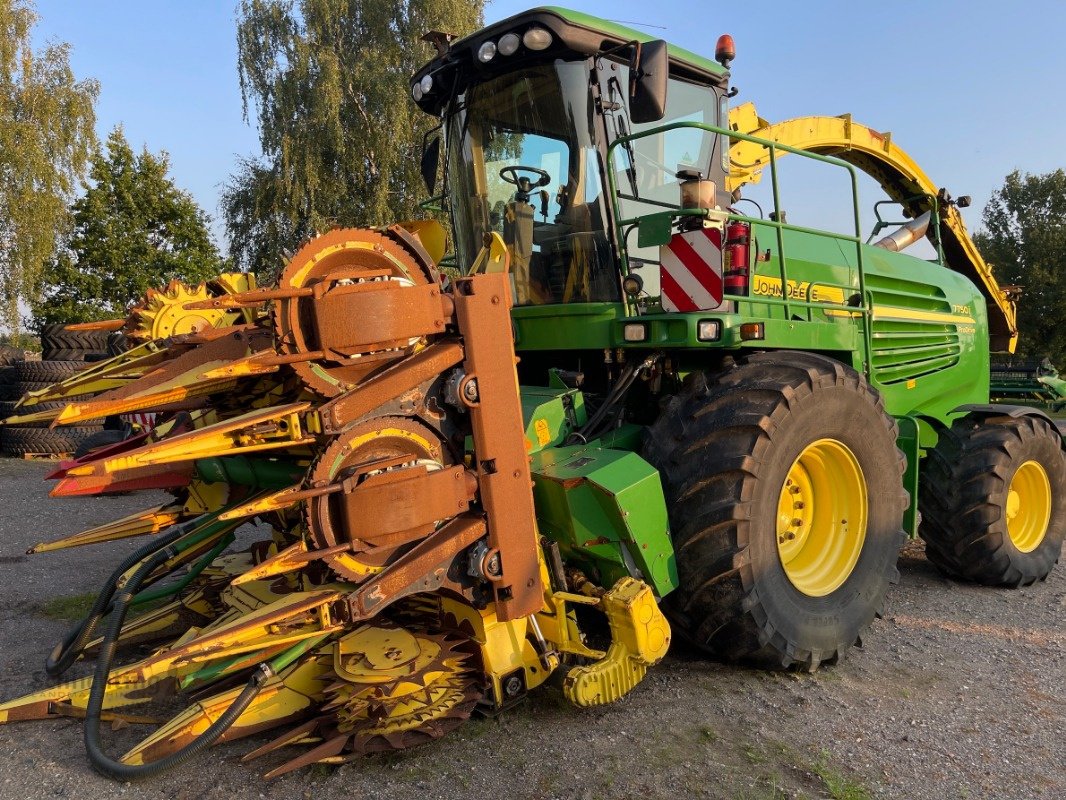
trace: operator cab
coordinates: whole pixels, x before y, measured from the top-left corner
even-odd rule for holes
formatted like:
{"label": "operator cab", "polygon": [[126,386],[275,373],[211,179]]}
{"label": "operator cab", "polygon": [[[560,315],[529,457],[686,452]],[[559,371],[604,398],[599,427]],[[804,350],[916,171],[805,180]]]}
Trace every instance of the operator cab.
{"label": "operator cab", "polygon": [[609,238],[609,228],[587,84],[588,72],[584,62],[534,65],[470,86],[461,96],[457,110],[448,118],[446,174],[459,264],[471,264],[486,232],[501,233],[510,253],[515,305],[618,300],[619,291]]}
{"label": "operator cab", "polygon": [[510,252],[514,305],[623,304],[622,280],[630,271],[640,275],[646,294],[657,296],[659,281],[658,247],[637,248],[636,235],[627,240],[629,261],[623,264],[621,240],[633,231],[617,222],[679,205],[680,176],[696,174],[724,188],[729,143],[712,132],[694,128],[675,129],[608,149],[614,141],[650,128],[681,121],[726,126],[726,70],[715,63],[623,27],[559,9],[538,9],[510,18],[445,48],[413,78],[413,96],[423,110],[441,117],[445,144],[445,193],[454,228],[455,253],[461,270],[473,263],[487,233],[500,233]]}

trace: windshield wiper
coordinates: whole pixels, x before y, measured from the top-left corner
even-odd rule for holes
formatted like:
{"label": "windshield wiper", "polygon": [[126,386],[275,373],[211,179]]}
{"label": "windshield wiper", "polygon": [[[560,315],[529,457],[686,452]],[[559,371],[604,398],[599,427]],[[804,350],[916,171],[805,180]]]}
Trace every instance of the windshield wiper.
{"label": "windshield wiper", "polygon": [[624,103],[618,101],[617,97],[621,95],[621,89],[617,78],[613,77],[608,80],[608,87],[610,100],[608,104],[604,106],[605,116],[609,116],[614,124],[614,130],[616,138],[623,139],[622,145],[625,150],[628,161],[626,172],[630,184],[631,194],[639,200],[639,193],[635,163],[635,155],[632,143],[626,137],[630,136],[629,126],[627,120],[628,114]]}

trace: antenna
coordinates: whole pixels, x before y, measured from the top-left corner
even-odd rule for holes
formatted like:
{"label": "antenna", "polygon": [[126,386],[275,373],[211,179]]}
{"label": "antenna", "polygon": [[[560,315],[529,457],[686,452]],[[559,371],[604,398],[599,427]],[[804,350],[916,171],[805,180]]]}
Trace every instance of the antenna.
{"label": "antenna", "polygon": [[653,28],[661,30],[667,30],[667,26],[664,26],[647,23],[632,21],[610,19],[608,21],[626,25],[634,25],[647,28]]}

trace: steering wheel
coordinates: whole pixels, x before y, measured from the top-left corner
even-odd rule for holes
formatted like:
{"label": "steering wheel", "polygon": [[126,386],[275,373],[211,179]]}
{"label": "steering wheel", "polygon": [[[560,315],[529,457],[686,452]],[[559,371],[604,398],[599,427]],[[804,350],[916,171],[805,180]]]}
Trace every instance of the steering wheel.
{"label": "steering wheel", "polygon": [[[516,186],[523,191],[530,191],[540,187],[545,186],[551,182],[551,176],[547,171],[537,168],[527,166],[517,165],[515,166],[508,166],[499,170],[500,177],[506,182]],[[531,179],[518,175],[519,171],[533,173],[539,177],[535,183],[531,182],[527,189],[523,189],[521,185],[523,178],[527,181]]]}

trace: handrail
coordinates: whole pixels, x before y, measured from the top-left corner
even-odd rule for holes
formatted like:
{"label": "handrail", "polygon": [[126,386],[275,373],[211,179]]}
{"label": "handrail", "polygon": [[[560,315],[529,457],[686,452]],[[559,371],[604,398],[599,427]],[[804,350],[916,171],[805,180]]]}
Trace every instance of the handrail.
{"label": "handrail", "polygon": [[[971,238],[957,206],[950,203],[940,205],[937,195],[940,189],[911,157],[893,141],[890,133],[883,133],[853,121],[849,113],[838,117],[810,116],[771,123],[759,117],[751,102],[730,109],[730,123],[746,133],[793,144],[812,154],[829,150],[877,180],[889,197],[898,202],[914,217],[928,210],[932,211],[939,260],[948,268],[963,274],[976,284],[988,303],[989,334],[993,350],[1014,351],[1018,336],[1015,287],[1001,287]],[[730,172],[726,184],[727,190],[759,180],[759,173],[766,163],[764,151],[741,144],[730,149]],[[735,139],[749,141],[738,135]]]}
{"label": "handrail", "polygon": [[[728,219],[769,226],[775,228],[778,250],[778,262],[782,291],[782,303],[786,320],[791,317],[791,306],[807,308],[810,321],[810,305],[788,298],[788,277],[784,230],[792,230],[852,242],[856,250],[856,269],[859,286],[847,288],[857,291],[864,301],[862,305],[848,309],[863,315],[865,372],[869,373],[871,359],[869,332],[871,316],[866,287],[859,204],[857,169],[844,160],[701,122],[680,121],[618,137],[608,145],[606,161],[611,210],[617,231],[621,232],[626,225],[639,224],[640,217],[622,220],[617,182],[614,167],[614,157],[618,148],[631,142],[681,129],[698,129],[724,137],[761,145],[768,151],[775,213],[781,211],[777,168],[777,152],[781,151],[842,168],[848,172],[851,182],[855,236],[792,225],[776,220],[759,220],[730,211],[726,213]],[[618,243],[624,273],[629,273],[628,238],[620,235]],[[736,297],[736,301],[764,303],[763,299]]]}

